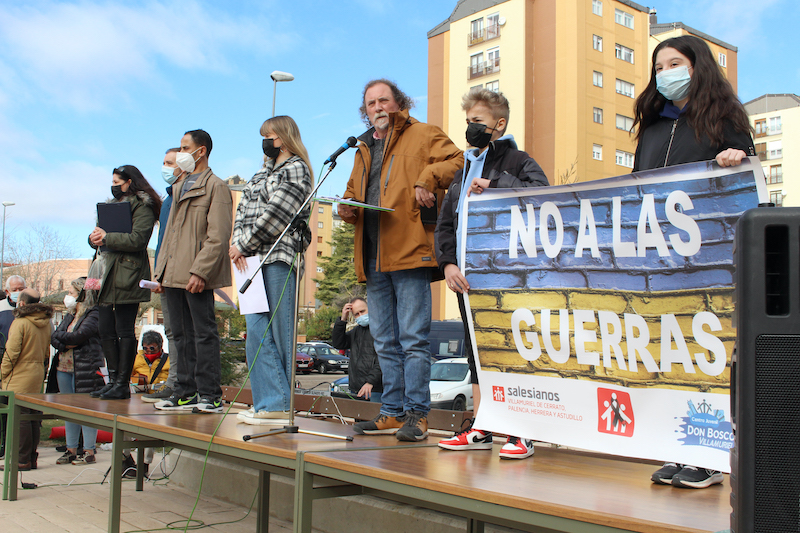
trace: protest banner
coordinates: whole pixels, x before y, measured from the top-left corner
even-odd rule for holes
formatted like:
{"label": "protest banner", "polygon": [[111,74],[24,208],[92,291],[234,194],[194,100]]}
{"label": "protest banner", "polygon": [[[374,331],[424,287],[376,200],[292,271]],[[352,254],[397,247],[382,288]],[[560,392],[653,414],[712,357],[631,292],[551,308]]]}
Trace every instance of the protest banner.
{"label": "protest banner", "polygon": [[743,212],[767,200],[766,187],[759,159],[750,157],[737,167],[721,168],[712,162],[695,163],[571,185],[519,190],[488,190],[467,200],[460,263],[471,287],[466,302],[477,361],[482,399],[475,427],[605,453],[689,464],[729,472],[728,451],[733,444],[730,411],[730,358],[736,338],[731,319],[734,308],[733,247],[736,222]]}

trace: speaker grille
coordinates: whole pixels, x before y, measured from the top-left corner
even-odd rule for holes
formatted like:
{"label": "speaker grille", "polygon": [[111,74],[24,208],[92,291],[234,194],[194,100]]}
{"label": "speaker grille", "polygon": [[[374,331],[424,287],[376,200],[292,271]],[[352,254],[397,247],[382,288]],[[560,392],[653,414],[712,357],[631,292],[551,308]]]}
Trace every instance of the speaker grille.
{"label": "speaker grille", "polygon": [[754,524],[756,532],[800,532],[800,429],[800,335],[761,335],[756,338],[755,395],[755,478]]}

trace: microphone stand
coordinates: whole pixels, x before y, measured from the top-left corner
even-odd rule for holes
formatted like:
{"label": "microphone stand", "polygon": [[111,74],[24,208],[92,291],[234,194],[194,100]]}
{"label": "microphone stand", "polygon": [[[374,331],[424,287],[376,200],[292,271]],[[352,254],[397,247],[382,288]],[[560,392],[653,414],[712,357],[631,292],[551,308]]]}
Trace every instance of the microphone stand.
{"label": "microphone stand", "polygon": [[269,257],[283,237],[291,231],[299,236],[295,241],[295,254],[296,276],[294,315],[292,342],[292,362],[291,367],[289,424],[280,428],[257,434],[246,435],[242,437],[245,442],[258,438],[287,433],[298,433],[324,437],[352,442],[354,436],[345,436],[300,429],[295,423],[294,414],[296,378],[297,328],[299,301],[300,280],[301,276],[300,261],[303,251],[303,235],[308,223],[300,215],[315,196],[317,191],[336,165],[335,157],[331,162],[327,171],[300,207],[292,220],[284,229],[262,260],[258,268],[245,282],[239,290],[242,294],[248,289],[256,275],[261,275],[261,270]]}

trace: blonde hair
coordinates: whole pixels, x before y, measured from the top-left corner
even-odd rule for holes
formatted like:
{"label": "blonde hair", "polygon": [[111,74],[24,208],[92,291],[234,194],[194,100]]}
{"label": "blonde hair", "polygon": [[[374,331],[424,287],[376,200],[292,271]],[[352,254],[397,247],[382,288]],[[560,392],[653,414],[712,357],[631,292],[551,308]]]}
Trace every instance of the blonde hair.
{"label": "blonde hair", "polygon": [[81,291],[84,291],[84,300],[77,302],[78,305],[75,316],[77,318],[83,315],[92,308],[97,305],[96,291],[88,290],[84,290],[87,277],[80,277],[71,281],[71,286],[77,291],[80,297]]}
{"label": "blonde hair", "polygon": [[311,165],[307,150],[302,141],[299,129],[295,121],[290,116],[275,116],[265,121],[260,128],[260,134],[265,137],[271,131],[281,140],[283,144],[290,153],[298,156],[304,161],[308,168],[313,184],[313,174]]}
{"label": "blonde hair", "polygon": [[476,104],[483,104],[489,108],[495,120],[499,120],[500,118],[504,118],[506,122],[506,130],[509,119],[509,103],[506,97],[501,93],[478,87],[475,87],[462,97],[462,110],[466,112],[473,108]]}

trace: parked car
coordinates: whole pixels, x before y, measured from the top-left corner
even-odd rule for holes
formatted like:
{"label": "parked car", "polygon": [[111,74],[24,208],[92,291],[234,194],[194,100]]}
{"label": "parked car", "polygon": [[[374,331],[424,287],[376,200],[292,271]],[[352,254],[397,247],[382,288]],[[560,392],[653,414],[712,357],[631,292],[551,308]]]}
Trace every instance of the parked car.
{"label": "parked car", "polygon": [[464,345],[465,338],[463,324],[460,319],[458,320],[432,321],[430,333],[428,339],[430,343],[430,350],[433,358],[438,359],[461,357],[465,356]]}
{"label": "parked car", "polygon": [[349,368],[349,358],[340,355],[339,351],[325,343],[317,342],[298,344],[298,350],[308,354],[313,360],[313,368],[323,374],[333,371],[341,371],[347,373]]}
{"label": "parked car", "polygon": [[467,359],[462,357],[439,360],[431,366],[431,379],[430,383],[431,403],[432,408],[458,411],[473,410],[473,399],[471,379],[471,373]]}
{"label": "parked car", "polygon": [[314,362],[313,358],[306,353],[298,350],[296,353],[296,373],[309,374],[313,370],[314,366]]}

